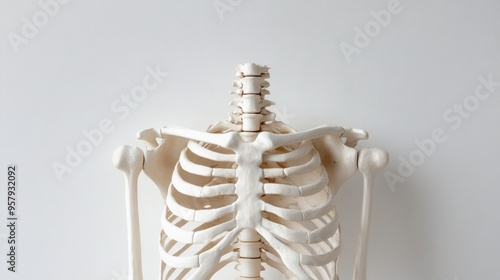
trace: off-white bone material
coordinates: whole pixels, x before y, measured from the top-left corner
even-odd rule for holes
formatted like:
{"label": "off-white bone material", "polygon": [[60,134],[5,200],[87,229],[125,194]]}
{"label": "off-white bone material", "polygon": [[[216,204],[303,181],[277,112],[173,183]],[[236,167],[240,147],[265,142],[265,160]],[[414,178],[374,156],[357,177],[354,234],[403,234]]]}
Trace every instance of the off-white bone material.
{"label": "off-white bone material", "polygon": [[357,129],[323,126],[301,132],[297,132],[282,122],[276,121],[274,114],[266,109],[274,103],[266,99],[269,75],[267,66],[246,63],[238,66],[233,94],[240,96],[229,104],[237,107],[227,120],[212,125],[206,132],[178,127],[167,127],[139,131],[138,138],[146,142],[146,152],[126,146],[115,151],[114,164],[125,173],[126,180],[130,280],[142,280],[139,224],[137,204],[137,177],[142,169],[157,185],[165,201],[165,207],[161,217],[159,252],[161,260],[161,279],[209,279],[224,266],[234,263],[240,275],[239,279],[260,279],[264,265],[275,269],[290,279],[338,279],[337,267],[340,250],[340,230],[333,198],[343,183],[359,169],[364,177],[364,197],[354,276],[355,280],[366,280],[366,255],[371,203],[375,174],[387,165],[388,153],[379,149],[363,149],[358,152],[354,149],[358,141],[368,138],[367,132]]}
{"label": "off-white bone material", "polygon": [[137,184],[138,176],[143,168],[143,151],[135,147],[123,146],[116,150],[113,156],[113,162],[116,168],[122,171],[124,174],[126,182],[126,207],[127,211],[128,233],[129,263],[129,274],[133,280],[142,280],[141,248],[140,243],[139,217],[137,195]]}

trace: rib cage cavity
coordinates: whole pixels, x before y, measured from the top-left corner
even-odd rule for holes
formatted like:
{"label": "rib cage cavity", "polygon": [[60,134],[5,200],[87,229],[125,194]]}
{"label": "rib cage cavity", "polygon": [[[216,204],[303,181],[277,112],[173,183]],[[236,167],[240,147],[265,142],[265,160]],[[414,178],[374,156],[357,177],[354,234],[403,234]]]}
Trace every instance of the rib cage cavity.
{"label": "rib cage cavity", "polygon": [[[328,177],[319,155],[309,139],[270,149],[270,141],[263,133],[251,141],[245,141],[236,133],[227,146],[191,140],[181,154],[172,176],[172,181],[167,194],[165,210],[162,215],[162,229],[160,241],[160,252],[162,260],[162,279],[208,279],[221,268],[232,262],[251,262],[259,266],[262,262],[280,271],[292,279],[335,279],[340,234],[333,202],[333,194],[328,185]],[[258,275],[254,277],[250,274],[248,279],[260,279]],[[256,236],[251,240],[243,240],[248,236]]]}

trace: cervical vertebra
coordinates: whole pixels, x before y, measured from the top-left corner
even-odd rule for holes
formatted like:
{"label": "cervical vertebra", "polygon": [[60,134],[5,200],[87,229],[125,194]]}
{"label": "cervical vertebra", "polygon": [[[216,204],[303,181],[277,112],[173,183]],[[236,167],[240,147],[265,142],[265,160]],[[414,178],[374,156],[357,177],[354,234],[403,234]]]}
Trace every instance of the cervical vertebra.
{"label": "cervical vertebra", "polygon": [[230,114],[230,118],[229,121],[235,124],[241,125],[241,131],[245,131],[256,132],[261,130],[261,124],[274,121],[274,114],[267,111],[265,107],[274,105],[274,103],[265,99],[265,95],[270,93],[266,89],[270,84],[264,79],[269,77],[268,68],[269,67],[246,63],[238,66],[236,75],[240,78],[233,83],[235,90],[231,93],[240,95],[240,97],[229,104],[237,106],[236,111]]}
{"label": "cervical vertebra", "polygon": [[320,127],[299,133],[274,118],[274,114],[265,109],[273,103],[265,99],[269,67],[243,63],[237,67],[239,80],[234,83],[239,98],[230,103],[237,107],[228,120],[212,125],[207,132],[169,127],[139,131],[139,138],[147,142],[148,146],[143,158],[138,148],[122,148],[115,155],[115,164],[125,172],[129,188],[129,226],[130,266],[135,280],[141,279],[139,237],[137,218],[136,187],[139,166],[143,164],[144,172],[157,184],[167,204],[161,218],[162,230],[160,237],[161,279],[207,279],[228,263],[237,261],[241,279],[259,279],[263,263],[275,268],[291,279],[337,279],[337,262],[341,235],[332,199],[342,183],[354,174],[359,167],[365,178],[365,196],[362,224],[355,274],[356,280],[365,279],[366,236],[368,227],[369,199],[374,175],[387,163],[387,152],[376,149],[364,149],[358,153],[353,148],[359,140],[368,138],[364,131],[339,127]]}

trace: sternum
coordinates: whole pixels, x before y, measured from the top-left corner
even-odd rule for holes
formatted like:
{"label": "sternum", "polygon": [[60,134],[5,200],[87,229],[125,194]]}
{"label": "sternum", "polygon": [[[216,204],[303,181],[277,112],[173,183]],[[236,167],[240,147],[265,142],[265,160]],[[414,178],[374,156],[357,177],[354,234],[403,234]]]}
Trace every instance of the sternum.
{"label": "sternum", "polygon": [[237,165],[236,176],[238,180],[235,185],[235,193],[239,196],[236,202],[236,216],[237,226],[241,231],[238,238],[238,269],[240,272],[240,279],[260,279],[261,263],[261,251],[262,245],[261,238],[256,229],[261,225],[262,217],[261,213],[263,204],[261,197],[263,193],[263,182],[261,182],[263,176],[263,172],[261,167],[263,150],[259,143],[251,142],[241,142],[237,150]]}
{"label": "sternum", "polygon": [[262,170],[260,166],[262,157],[262,153],[257,146],[249,143],[245,143],[240,154],[238,152],[236,176],[238,180],[235,185],[235,193],[239,196],[236,202],[236,219],[239,228],[246,229],[254,229],[261,224],[262,214],[261,216],[262,203],[261,196],[263,192],[263,184],[261,181],[263,174]]}

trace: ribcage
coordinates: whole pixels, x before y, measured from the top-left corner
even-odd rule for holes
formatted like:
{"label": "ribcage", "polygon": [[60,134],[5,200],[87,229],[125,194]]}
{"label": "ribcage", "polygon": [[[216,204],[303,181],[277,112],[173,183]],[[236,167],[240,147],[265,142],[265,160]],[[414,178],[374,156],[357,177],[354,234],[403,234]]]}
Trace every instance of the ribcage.
{"label": "ribcage", "polygon": [[340,235],[333,205],[333,193],[328,186],[328,178],[317,151],[309,140],[265,151],[259,143],[245,142],[238,138],[240,143],[231,149],[210,144],[191,141],[181,154],[173,174],[167,197],[165,210],[162,216],[162,229],[160,241],[160,252],[162,259],[162,279],[208,279],[221,268],[232,261],[238,261],[239,240],[237,235],[243,230],[255,230],[260,237],[261,261],[285,274],[291,279],[336,279],[336,266]]}
{"label": "ribcage", "polygon": [[[301,146],[282,148],[264,155],[264,170],[276,170],[276,175],[267,177],[264,185],[265,195],[261,198],[268,204],[263,214],[262,226],[269,230],[273,237],[284,244],[298,254],[300,264],[309,277],[316,279],[334,279],[339,245],[339,232],[333,204],[333,194],[328,186],[328,177],[320,161],[319,155],[310,142],[303,142]],[[292,272],[293,266],[283,267],[283,258],[276,255],[270,250],[268,264],[281,270],[291,278],[300,277],[297,272]],[[266,245],[263,249],[271,249]]]}

